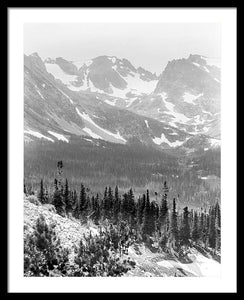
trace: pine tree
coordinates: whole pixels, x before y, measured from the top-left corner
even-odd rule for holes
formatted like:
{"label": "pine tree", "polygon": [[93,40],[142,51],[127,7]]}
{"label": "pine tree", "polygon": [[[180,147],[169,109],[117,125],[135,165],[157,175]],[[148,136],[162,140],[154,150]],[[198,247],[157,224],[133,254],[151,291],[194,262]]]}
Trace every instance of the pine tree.
{"label": "pine tree", "polygon": [[135,205],[134,196],[132,188],[129,190],[128,197],[128,210],[129,222],[133,229],[135,227],[136,223],[135,216],[136,218],[136,209]]}
{"label": "pine tree", "polygon": [[38,195],[38,199],[43,205],[45,202],[45,198],[43,184],[43,180],[41,179],[40,185],[40,189]]}
{"label": "pine tree", "polygon": [[57,175],[58,179],[57,181],[59,190],[62,190],[63,189],[62,184],[62,179],[63,169],[62,171],[63,167],[63,163],[62,161],[58,161],[57,164]]}
{"label": "pine tree", "polygon": [[139,228],[142,225],[143,221],[143,213],[145,206],[146,201],[146,197],[144,193],[141,199],[140,197],[137,204],[137,224]]}
{"label": "pine tree", "polygon": [[150,204],[149,223],[150,221],[150,235],[153,235],[155,233],[156,229],[156,221],[157,209],[156,205],[154,201],[153,200]]}
{"label": "pine tree", "polygon": [[215,206],[215,220],[216,236],[216,244],[215,246],[216,250],[219,250],[221,246],[221,215],[219,203],[217,202]]}
{"label": "pine tree", "polygon": [[208,237],[209,245],[211,248],[215,248],[216,244],[216,236],[215,219],[215,212],[214,208],[211,207],[209,211],[209,228]]}
{"label": "pine tree", "polygon": [[120,208],[121,204],[121,201],[119,197],[118,189],[117,185],[115,188],[114,197],[113,214],[113,223],[116,224],[118,223],[119,219],[120,215],[119,217],[121,206]]}
{"label": "pine tree", "polygon": [[45,203],[49,203],[49,194],[47,188],[44,194],[45,202]]}
{"label": "pine tree", "polygon": [[108,205],[108,189],[106,185],[104,192],[104,194],[102,204],[102,211],[103,217],[105,220],[108,216],[108,211],[107,213]]}
{"label": "pine tree", "polygon": [[85,188],[83,184],[81,182],[81,187],[79,201],[79,216],[81,216],[84,220],[85,216],[85,212],[87,203],[87,197]]}
{"label": "pine tree", "polygon": [[160,231],[162,232],[166,231],[166,223],[168,212],[167,195],[165,194],[162,199],[160,208],[159,215],[158,223]]}
{"label": "pine tree", "polygon": [[199,239],[203,244],[204,240],[204,234],[205,220],[205,216],[202,210],[202,207],[201,209],[200,220],[199,229],[199,233],[200,237]]}
{"label": "pine tree", "polygon": [[62,193],[58,190],[55,190],[53,197],[53,203],[56,209],[57,213],[61,215],[61,216],[65,216],[65,204]]}
{"label": "pine tree", "polygon": [[196,211],[194,214],[193,222],[192,235],[191,233],[192,237],[192,240],[196,242],[199,240],[200,236],[198,222],[198,215]]}
{"label": "pine tree", "polygon": [[190,242],[190,229],[189,218],[189,214],[188,207],[185,207],[183,210],[183,216],[182,223],[180,231],[180,236],[181,244],[187,246],[189,246]]}
{"label": "pine tree", "polygon": [[99,198],[98,194],[97,194],[94,200],[94,212],[93,217],[94,223],[98,225],[101,217],[101,206],[99,202]]}
{"label": "pine tree", "polygon": [[27,191],[26,186],[24,181],[24,194],[27,195]]}
{"label": "pine tree", "polygon": [[109,185],[107,200],[107,211],[106,209],[107,214],[107,218],[110,219],[112,216],[113,206],[114,202],[114,198],[112,190],[110,186]]}
{"label": "pine tree", "polygon": [[73,216],[78,219],[80,215],[79,201],[78,199],[76,190],[74,190],[73,197]]}
{"label": "pine tree", "polygon": [[153,233],[154,228],[155,230],[155,224],[152,223],[152,219],[151,208],[149,194],[149,190],[147,190],[146,199],[145,205],[143,213],[142,233],[144,236],[145,237],[147,235],[151,236]]}
{"label": "pine tree", "polygon": [[56,209],[57,213],[63,216],[65,216],[65,204],[63,196],[62,190],[60,190],[58,183],[58,181],[55,177],[54,182],[54,189],[53,200],[52,202]]}
{"label": "pine tree", "polygon": [[71,195],[70,191],[69,190],[68,181],[66,178],[65,185],[64,196],[64,200],[66,208],[66,212],[68,213],[72,211]]}
{"label": "pine tree", "polygon": [[175,197],[173,200],[173,207],[171,215],[170,232],[170,238],[171,242],[173,245],[173,247],[177,246],[178,242],[178,222],[177,217],[176,206]]}

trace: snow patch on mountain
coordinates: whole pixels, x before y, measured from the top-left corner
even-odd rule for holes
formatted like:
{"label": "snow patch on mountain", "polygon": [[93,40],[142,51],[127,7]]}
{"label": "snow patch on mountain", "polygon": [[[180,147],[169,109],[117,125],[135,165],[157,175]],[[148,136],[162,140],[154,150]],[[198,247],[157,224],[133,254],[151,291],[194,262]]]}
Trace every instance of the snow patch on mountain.
{"label": "snow patch on mountain", "polygon": [[201,67],[200,64],[196,63],[197,62],[192,62],[195,66],[200,67]]}
{"label": "snow patch on mountain", "polygon": [[69,141],[66,137],[61,134],[56,133],[52,131],[48,131],[48,133],[52,135],[58,139],[59,140],[65,141],[65,142],[69,143]]}
{"label": "snow patch on mountain", "polygon": [[102,137],[93,132],[90,128],[85,127],[81,129],[87,133],[87,134],[96,139],[104,139]]}
{"label": "snow patch on mountain", "polygon": [[65,73],[57,64],[49,63],[45,63],[46,68],[48,73],[50,73],[57,79],[61,80],[62,82],[63,83],[69,87],[73,86],[70,84],[78,79],[76,75],[70,75]]}
{"label": "snow patch on mountain", "polygon": [[203,66],[204,70],[209,73],[210,73],[210,72],[206,66]]}
{"label": "snow patch on mountain", "polygon": [[42,138],[46,139],[52,142],[54,142],[54,140],[48,137],[47,137],[44,135],[36,131],[35,131],[28,129],[29,130],[24,130],[24,133],[26,133],[34,136],[41,139]]}
{"label": "snow patch on mountain", "polygon": [[221,141],[217,139],[211,138],[210,141],[211,146],[214,147],[219,147],[221,145]]}
{"label": "snow patch on mountain", "polygon": [[160,139],[159,137],[155,137],[153,138],[153,142],[158,145],[162,145],[160,144],[164,143],[168,144],[170,147],[174,147],[181,146],[187,139],[183,141],[176,140],[175,142],[171,142],[167,139],[163,133],[162,132]]}
{"label": "snow patch on mountain", "polygon": [[69,98],[70,103],[73,104],[74,102],[73,101],[67,94],[62,91],[63,90],[58,89],[68,100]]}
{"label": "snow patch on mountain", "polygon": [[106,99],[104,102],[110,105],[115,106],[116,102],[117,101],[111,101]]}
{"label": "snow patch on mountain", "polygon": [[197,95],[196,96],[189,93],[185,93],[183,97],[184,101],[191,104],[196,105],[196,103],[194,103],[195,100],[204,95],[202,94],[204,93],[201,93]]}
{"label": "snow patch on mountain", "polygon": [[35,84],[36,91],[43,100],[45,100],[44,96],[43,96],[36,85]]}
{"label": "snow patch on mountain", "polygon": [[197,96],[195,96],[191,94],[186,92],[183,96],[183,100],[188,103],[191,104],[196,105],[194,102],[194,101],[196,97]]}
{"label": "snow patch on mountain", "polygon": [[[122,78],[127,82],[127,87],[124,89],[120,89],[115,87],[110,84],[110,87],[112,91],[111,95],[115,97],[123,98],[127,98],[126,94],[131,93],[135,95],[149,94],[153,92],[155,88],[158,81],[156,80],[147,81],[143,80],[140,78],[140,74],[133,72],[132,72],[125,77]],[[117,73],[117,66],[112,66],[112,69],[116,71]]]}
{"label": "snow patch on mountain", "polygon": [[193,120],[194,118],[194,122],[192,122],[196,125],[200,125],[201,123],[201,125],[205,123],[205,120],[201,119],[201,116],[199,115],[195,115],[197,116],[194,116]]}
{"label": "snow patch on mountain", "polygon": [[136,99],[139,99],[137,97],[133,97],[135,98],[125,99],[126,105],[126,107],[130,107]]}
{"label": "snow patch on mountain", "polygon": [[172,115],[175,119],[172,123],[176,122],[187,123],[190,119],[183,114],[181,113],[175,112],[174,109],[175,105],[170,102],[165,100],[165,99],[162,100],[164,101],[166,108],[169,110],[164,112],[167,114]]}
{"label": "snow patch on mountain", "polygon": [[138,91],[139,93],[143,93],[148,94],[152,93],[155,89],[158,81],[157,80],[145,81],[141,79],[139,74],[135,73],[131,73],[124,79],[127,81],[129,89],[134,89]]}
{"label": "snow patch on mountain", "polygon": [[117,140],[124,142],[124,143],[127,142],[120,134],[117,130],[116,134],[109,131],[103,128],[98,125],[91,119],[89,115],[83,112],[83,113],[80,112],[78,108],[76,108],[76,110],[78,114],[82,119],[86,121],[86,127],[89,124],[93,125],[95,128],[99,129],[100,132],[105,133],[105,134],[114,138]]}
{"label": "snow patch on mountain", "polygon": [[116,57],[112,56],[114,57],[108,57],[108,59],[112,61],[113,64],[116,63],[116,59],[117,61]]}

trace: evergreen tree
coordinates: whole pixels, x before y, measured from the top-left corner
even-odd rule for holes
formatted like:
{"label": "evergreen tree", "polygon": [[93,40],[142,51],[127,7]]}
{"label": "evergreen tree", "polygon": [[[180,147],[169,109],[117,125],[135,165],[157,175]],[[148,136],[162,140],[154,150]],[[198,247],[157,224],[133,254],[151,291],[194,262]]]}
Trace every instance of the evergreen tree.
{"label": "evergreen tree", "polygon": [[117,185],[115,188],[114,197],[113,214],[113,220],[114,224],[117,224],[119,220],[120,215],[119,217],[121,207],[120,207],[121,205],[121,201],[119,197],[118,189]]}
{"label": "evergreen tree", "polygon": [[62,181],[63,167],[63,163],[62,161],[58,161],[57,164],[57,175],[58,179],[57,182],[59,190],[62,190],[63,189],[62,185]]}
{"label": "evergreen tree", "polygon": [[27,195],[27,191],[26,186],[24,181],[24,194]]}
{"label": "evergreen tree", "polygon": [[180,236],[181,244],[187,246],[189,246],[190,242],[190,230],[189,217],[189,213],[187,205],[183,210],[183,216],[182,223],[180,231]]}
{"label": "evergreen tree", "polygon": [[84,218],[85,216],[86,205],[87,200],[86,191],[84,185],[81,183],[80,195],[79,200],[79,213],[80,217]]}
{"label": "evergreen tree", "polygon": [[208,237],[209,245],[211,248],[215,248],[216,244],[216,236],[215,219],[215,212],[214,208],[211,207],[209,211],[209,228]]}
{"label": "evergreen tree", "polygon": [[45,203],[49,203],[50,202],[49,198],[49,194],[47,188],[44,194],[45,202]]}
{"label": "evergreen tree", "polygon": [[193,223],[192,236],[192,240],[196,242],[199,240],[200,236],[199,228],[198,219],[198,215],[196,211],[194,214]]}
{"label": "evergreen tree", "polygon": [[107,200],[106,209],[106,215],[109,220],[112,216],[113,209],[114,199],[113,193],[111,188],[109,185],[108,194],[106,200]]}
{"label": "evergreen tree", "polygon": [[43,180],[41,179],[40,185],[40,189],[38,195],[38,199],[43,205],[45,202],[45,197],[43,185]]}
{"label": "evergreen tree", "polygon": [[57,213],[61,215],[61,216],[65,216],[65,204],[64,199],[62,194],[59,190],[55,190],[54,192],[53,199],[53,203],[56,209]]}
{"label": "evergreen tree", "polygon": [[166,231],[166,223],[168,212],[167,195],[165,194],[162,199],[160,208],[159,215],[158,223],[160,231],[162,232]]}
{"label": "evergreen tree", "polygon": [[173,207],[171,215],[170,232],[170,238],[171,242],[173,245],[173,247],[178,245],[178,222],[177,217],[176,206],[175,197],[173,200]]}
{"label": "evergreen tree", "polygon": [[134,196],[132,188],[129,190],[128,197],[128,208],[129,222],[133,229],[135,227],[136,223],[135,216],[136,218],[136,209],[135,205]]}
{"label": "evergreen tree", "polygon": [[122,218],[124,221],[128,221],[129,216],[128,215],[128,210],[129,204],[128,195],[129,194],[125,193],[123,195],[121,206],[121,212]]}
{"label": "evergreen tree", "polygon": [[202,210],[202,207],[201,209],[200,219],[199,228],[199,234],[200,238],[199,238],[202,243],[204,240],[204,232],[205,220],[205,216]]}
{"label": "evergreen tree", "polygon": [[150,202],[149,194],[149,190],[147,190],[145,206],[144,208],[143,215],[142,233],[144,236],[145,237],[147,235],[151,236],[153,233],[154,228],[155,230],[155,224],[152,223],[151,207]]}
{"label": "evergreen tree", "polygon": [[219,250],[221,246],[221,215],[219,203],[217,202],[215,206],[215,220],[216,236],[216,250]]}
{"label": "evergreen tree", "polygon": [[137,223],[139,227],[142,225],[143,221],[143,214],[145,206],[146,201],[146,197],[144,193],[141,199],[140,197],[137,204]]}
{"label": "evergreen tree", "polygon": [[93,217],[94,223],[98,225],[101,217],[101,207],[99,202],[99,198],[98,194],[97,194],[94,200],[94,212]]}
{"label": "evergreen tree", "polygon": [[63,216],[65,216],[65,204],[63,195],[62,186],[58,184],[58,181],[55,177],[54,182],[54,191],[53,198],[52,202],[56,209],[57,213]]}
{"label": "evergreen tree", "polygon": [[76,190],[74,190],[73,197],[73,216],[78,219],[79,219],[80,213],[79,201],[78,198]]}
{"label": "evergreen tree", "polygon": [[156,205],[154,201],[153,200],[150,204],[149,220],[150,224],[150,233],[148,234],[153,235],[155,233],[156,229],[156,221],[157,209]]}
{"label": "evergreen tree", "polygon": [[68,213],[72,211],[72,205],[71,194],[69,190],[68,181],[66,178],[65,185],[64,196],[64,200],[66,208],[66,212]]}

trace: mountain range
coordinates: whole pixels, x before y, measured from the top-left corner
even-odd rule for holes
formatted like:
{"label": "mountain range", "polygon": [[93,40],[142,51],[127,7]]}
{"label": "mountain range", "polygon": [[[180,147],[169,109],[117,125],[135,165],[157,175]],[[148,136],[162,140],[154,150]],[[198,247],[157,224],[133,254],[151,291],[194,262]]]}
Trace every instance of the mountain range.
{"label": "mountain range", "polygon": [[169,149],[180,150],[186,153],[201,149],[203,151],[220,146],[220,68],[212,63],[209,58],[199,55],[191,55],[187,58],[171,60],[159,76],[141,67],[136,68],[126,59],[121,59],[114,56],[100,56],[84,62],[80,61],[69,61],[61,57],[42,60],[37,53],[24,57],[24,134],[26,143],[39,139],[54,143],[59,140],[69,143],[78,137],[98,146],[102,140],[111,143],[128,144],[140,144],[153,147],[162,150]]}

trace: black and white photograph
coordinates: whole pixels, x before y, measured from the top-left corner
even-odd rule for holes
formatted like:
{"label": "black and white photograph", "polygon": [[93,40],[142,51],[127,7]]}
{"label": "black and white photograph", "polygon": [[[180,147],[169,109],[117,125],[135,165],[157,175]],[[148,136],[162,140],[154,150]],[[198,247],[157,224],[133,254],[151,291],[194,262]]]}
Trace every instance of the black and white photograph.
{"label": "black and white photograph", "polygon": [[[123,21],[125,10],[97,10],[101,18],[96,18],[96,10],[76,9],[72,18],[62,20],[58,13],[56,21],[51,21],[52,9],[45,15],[41,8],[36,18],[23,18],[21,39],[23,47],[15,50],[21,58],[22,81],[18,83],[23,94],[11,101],[22,101],[22,110],[15,110],[21,116],[19,141],[22,146],[22,178],[17,178],[22,190],[19,196],[19,209],[14,215],[21,214],[19,226],[23,236],[17,236],[20,243],[20,274],[24,280],[36,280],[40,277],[64,277],[68,280],[88,277],[92,280],[115,277],[110,285],[123,279],[132,284],[134,280],[157,280],[161,293],[170,278],[173,286],[185,278],[197,279],[217,282],[224,278],[225,268],[222,255],[226,243],[222,236],[232,234],[225,215],[234,215],[236,198],[230,199],[226,193],[228,181],[222,155],[227,156],[224,147],[235,135],[226,139],[226,122],[224,108],[229,100],[229,129],[234,125],[231,117],[236,101],[233,86],[235,82],[228,85],[231,97],[226,100],[225,62],[226,56],[224,29],[226,25],[211,17],[214,10],[205,13],[203,9],[198,22],[192,11],[188,10],[189,22],[183,8],[177,12],[185,18],[178,18],[171,9],[172,21],[166,17],[160,21],[159,14],[167,15],[167,9],[157,9],[154,18],[153,11],[148,10],[149,19],[140,18],[140,12],[129,10],[128,19]],[[135,17],[139,16],[138,21],[132,20],[133,12]],[[230,180],[230,189],[236,184]],[[235,67],[235,57],[230,63]],[[235,11],[230,11],[230,15],[235,15]],[[83,17],[87,13],[90,19]],[[230,224],[235,225],[235,219]]]}

